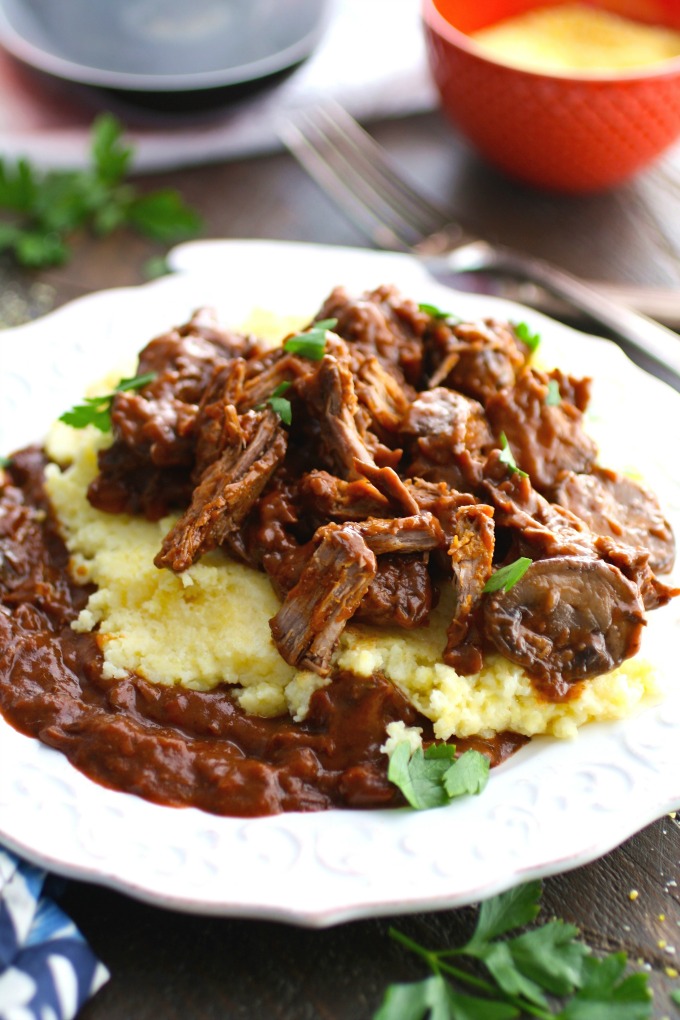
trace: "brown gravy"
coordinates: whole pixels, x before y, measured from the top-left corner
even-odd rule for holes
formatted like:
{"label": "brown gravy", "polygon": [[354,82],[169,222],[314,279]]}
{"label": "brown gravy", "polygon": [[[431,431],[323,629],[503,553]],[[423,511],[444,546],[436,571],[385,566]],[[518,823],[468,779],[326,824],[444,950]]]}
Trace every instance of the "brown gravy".
{"label": "brown gravy", "polygon": [[[368,680],[344,673],[313,695],[307,719],[299,724],[287,718],[267,719],[246,715],[234,701],[227,683],[208,693],[155,685],[134,674],[123,680],[102,680],[102,657],[95,635],[74,632],[70,626],[91,591],[72,584],[67,574],[68,554],[60,539],[42,488],[44,457],[37,448],[15,454],[9,474],[11,481],[0,496],[0,712],[16,728],[63,752],[78,769],[101,784],[169,805],[192,805],[220,815],[255,816],[295,810],[308,811],[332,807],[371,808],[403,805],[402,793],[386,778],[387,757],[380,751],[387,723],[397,719],[421,726],[431,738],[431,727],[390,683],[377,675]],[[498,764],[526,740],[508,733],[493,740],[459,741],[459,748],[476,747]]]}

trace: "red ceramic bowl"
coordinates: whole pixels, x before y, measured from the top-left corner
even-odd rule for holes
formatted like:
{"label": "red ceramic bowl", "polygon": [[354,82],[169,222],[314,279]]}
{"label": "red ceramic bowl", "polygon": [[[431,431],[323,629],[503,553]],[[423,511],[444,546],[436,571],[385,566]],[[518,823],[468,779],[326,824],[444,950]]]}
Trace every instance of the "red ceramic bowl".
{"label": "red ceramic bowl", "polygon": [[[648,165],[680,135],[680,57],[637,71],[588,74],[537,73],[508,65],[488,56],[467,34],[536,7],[549,5],[548,0],[421,0],[430,66],[445,110],[456,126],[488,160],[513,177],[536,186],[567,192],[597,191],[616,185]],[[680,0],[602,0],[596,5],[626,16],[680,30]],[[568,0],[551,0],[555,6]]]}

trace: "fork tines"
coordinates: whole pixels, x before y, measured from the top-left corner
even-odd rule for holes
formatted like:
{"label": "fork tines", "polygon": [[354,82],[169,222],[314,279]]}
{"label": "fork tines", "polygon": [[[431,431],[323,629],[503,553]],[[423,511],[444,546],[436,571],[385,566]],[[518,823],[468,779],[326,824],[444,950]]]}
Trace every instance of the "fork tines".
{"label": "fork tines", "polygon": [[299,110],[279,128],[281,138],[309,174],[322,188],[379,247],[402,251],[410,250],[451,221],[453,215],[420,194],[394,168],[383,150],[340,105],[332,101],[325,101],[317,106]]}

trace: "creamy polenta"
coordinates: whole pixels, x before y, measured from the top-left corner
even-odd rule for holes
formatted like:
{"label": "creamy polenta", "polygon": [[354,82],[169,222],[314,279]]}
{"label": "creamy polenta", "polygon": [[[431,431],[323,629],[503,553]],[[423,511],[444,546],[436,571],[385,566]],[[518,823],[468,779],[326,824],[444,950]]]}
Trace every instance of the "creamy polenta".
{"label": "creamy polenta", "polygon": [[533,70],[567,72],[571,70],[583,72],[603,72],[632,69],[649,66],[680,55],[680,32],[661,26],[647,24],[584,4],[568,4],[531,10],[470,34],[472,38],[491,56],[504,62]]}

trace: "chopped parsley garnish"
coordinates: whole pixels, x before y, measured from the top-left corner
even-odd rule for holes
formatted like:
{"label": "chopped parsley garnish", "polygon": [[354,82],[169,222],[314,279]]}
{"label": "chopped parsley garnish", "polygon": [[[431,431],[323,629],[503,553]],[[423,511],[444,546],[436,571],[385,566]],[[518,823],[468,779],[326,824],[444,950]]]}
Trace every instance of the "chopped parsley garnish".
{"label": "chopped parsley garnish", "polygon": [[0,455],[0,469],[7,468],[11,465],[11,458],[7,456]]}
{"label": "chopped parsley garnish", "polygon": [[505,433],[501,433],[500,437],[501,451],[499,458],[502,463],[505,464],[511,473],[515,473],[523,477],[528,477],[528,473],[520,469],[517,465],[514,456],[510,447]]}
{"label": "chopped parsley garnish", "polygon": [[434,318],[455,324],[462,322],[462,319],[453,313],[442,310],[435,305],[427,303],[419,303],[418,307],[420,311]]}
{"label": "chopped parsley garnish", "polygon": [[324,319],[314,323],[308,330],[290,337],[283,344],[284,349],[289,353],[298,354],[311,360],[320,360],[324,357],[326,342],[326,335],[328,330],[332,330],[337,324],[337,318]]}
{"label": "chopped parsley garnish", "polygon": [[558,382],[554,379],[550,379],[548,383],[548,391],[545,400],[546,406],[559,406],[562,400]]}
{"label": "chopped parsley garnish", "polygon": [[185,204],[177,192],[169,189],[143,194],[124,180],[132,164],[133,149],[121,142],[122,127],[114,117],[107,113],[94,119],[91,137],[91,163],[85,170],[51,170],[43,173],[23,158],[14,164],[0,159],[0,209],[5,214],[0,221],[0,251],[9,254],[21,265],[36,268],[64,263],[70,255],[69,237],[77,231],[85,228],[97,235],[106,235],[120,227],[130,227],[161,243],[170,243],[196,234],[201,228],[200,216]]}
{"label": "chopped parsley garnish", "polygon": [[256,410],[263,409],[265,405],[269,405],[272,409],[286,425],[292,424],[292,409],[290,401],[282,396],[292,385],[290,381],[284,381],[277,386],[264,404],[257,405]]}
{"label": "chopped parsley garnish", "polygon": [[511,563],[500,568],[493,573],[486,583],[483,589],[483,593],[492,593],[502,589],[507,592],[522,578],[533,561],[527,557],[520,557]]}
{"label": "chopped parsley garnish", "polygon": [[646,973],[626,974],[627,955],[619,951],[601,958],[593,956],[590,947],[579,940],[580,931],[574,926],[557,918],[518,934],[518,930],[534,922],[540,910],[541,884],[535,881],[496,896],[481,905],[475,930],[470,940],[460,947],[431,950],[391,927],[390,937],[422,959],[433,975],[419,982],[390,985],[372,1020],[504,1020],[530,1016],[546,1020],[652,1020],[652,997]]}
{"label": "chopped parsley garnish", "polygon": [[117,393],[132,390],[141,389],[155,378],[156,374],[152,372],[135,377],[122,379],[111,393],[93,397],[85,397],[82,403],[65,412],[58,419],[73,428],[79,429],[92,425],[104,433],[111,430],[111,409],[113,401]]}
{"label": "chopped parsley garnish", "polygon": [[526,322],[521,322],[514,325],[514,331],[516,336],[529,348],[532,353],[538,348],[541,339],[540,334],[532,332]]}
{"label": "chopped parsley garnish", "polygon": [[388,779],[398,786],[411,806],[419,810],[443,806],[459,796],[481,793],[488,779],[489,759],[475,750],[468,750],[456,759],[454,744],[432,744],[424,750],[419,748],[412,752],[409,742],[405,740],[397,744],[391,755],[388,770]]}

